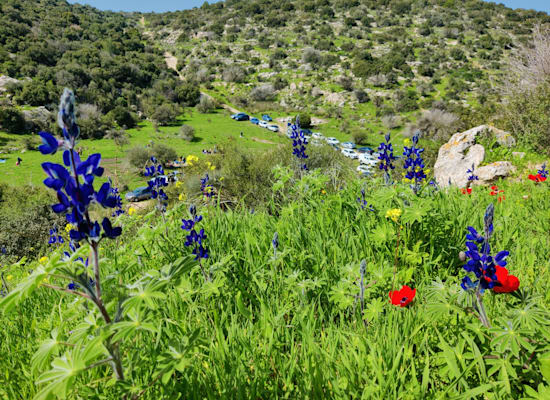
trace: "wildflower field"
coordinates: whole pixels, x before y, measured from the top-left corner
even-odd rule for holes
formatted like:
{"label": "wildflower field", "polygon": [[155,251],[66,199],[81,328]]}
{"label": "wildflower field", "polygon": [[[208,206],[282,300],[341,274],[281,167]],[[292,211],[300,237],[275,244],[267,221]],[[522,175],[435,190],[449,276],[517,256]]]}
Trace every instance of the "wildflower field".
{"label": "wildflower field", "polygon": [[[380,169],[385,176],[368,180],[356,179],[331,188],[328,177],[308,168],[307,141],[298,126],[292,126],[295,166],[278,166],[272,200],[259,210],[240,205],[222,207],[223,189],[206,175],[201,180],[201,191],[168,207],[162,166],[153,158],[146,171],[157,206],[151,212],[122,212],[119,194],[109,181],[94,187],[94,180],[104,173],[98,153],[80,161],[75,149],[78,137],[72,92],[66,91],[61,100],[59,121],[64,136],[60,139],[42,131],[45,185],[58,194],[54,212],[66,215],[67,227],[50,231],[51,252],[37,260],[25,260],[2,266],[0,350],[0,399],[96,398],[115,399],[289,398],[442,399],[547,399],[550,394],[549,278],[548,261],[550,210],[545,167],[523,183],[499,182],[498,187],[468,186],[466,191],[427,184],[417,136],[405,150],[406,182],[393,182],[393,150],[389,134],[380,147]],[[63,166],[46,161],[55,152],[63,151]],[[476,180],[472,167],[470,183]]]}

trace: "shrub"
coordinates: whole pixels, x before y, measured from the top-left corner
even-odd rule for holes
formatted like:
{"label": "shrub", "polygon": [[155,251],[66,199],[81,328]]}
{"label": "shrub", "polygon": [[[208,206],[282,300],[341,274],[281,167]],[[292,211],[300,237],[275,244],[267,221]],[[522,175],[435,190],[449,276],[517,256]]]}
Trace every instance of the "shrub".
{"label": "shrub", "polygon": [[364,90],[360,89],[356,89],[354,92],[354,94],[356,98],[359,103],[365,103],[369,101],[370,100],[368,95]]}
{"label": "shrub", "polygon": [[208,96],[202,95],[199,103],[196,107],[199,112],[204,114],[212,112],[215,108],[215,104],[213,99]]}
{"label": "shrub", "polygon": [[[184,106],[188,107],[192,107],[196,105],[200,100],[201,95],[199,88],[195,85],[191,83],[185,83],[175,88],[177,102]],[[201,82],[206,82],[205,76],[208,76],[208,69],[203,68],[197,72],[197,79]]]}
{"label": "shrub", "polygon": [[415,131],[415,127],[421,131],[424,137],[439,141],[447,141],[451,135],[455,133],[459,123],[457,116],[451,113],[438,109],[432,109],[423,112],[421,116],[418,119],[416,125],[409,128],[411,132]]}
{"label": "shrub", "polygon": [[358,145],[366,144],[368,139],[368,135],[366,131],[362,130],[354,130],[352,134],[353,139],[354,143],[356,143]]}
{"label": "shrub", "polygon": [[25,121],[22,113],[13,107],[0,107],[0,129],[11,133],[22,134],[26,133],[25,128]]}
{"label": "shrub", "polygon": [[303,128],[311,128],[311,118],[309,114],[301,113],[299,116],[300,127]]}
{"label": "shrub", "polygon": [[128,150],[126,155],[128,161],[130,165],[141,170],[145,167],[146,164],[149,160],[151,156],[151,150],[147,148],[138,146],[132,148]]}
{"label": "shrub", "polygon": [[338,79],[338,83],[344,90],[348,91],[352,91],[353,89],[353,79],[347,76],[343,76]]}
{"label": "shrub", "polygon": [[273,85],[271,84],[264,84],[253,89],[250,94],[251,99],[255,101],[269,101],[274,99],[276,95],[276,91]]}
{"label": "shrub", "polygon": [[244,69],[240,67],[235,65],[232,65],[225,68],[222,75],[223,80],[227,82],[233,82],[240,83],[244,81],[246,77],[246,73]]}
{"label": "shrub", "polygon": [[156,107],[155,107],[151,117],[158,125],[162,126],[166,126],[175,121],[178,115],[178,109],[176,105],[168,103],[164,103]]}
{"label": "shrub", "polygon": [[382,124],[389,130],[397,128],[402,125],[401,124],[401,119],[399,116],[393,115],[386,115],[381,118],[381,120]]}
{"label": "shrub", "polygon": [[176,159],[177,155],[176,151],[172,148],[162,144],[155,144],[152,149],[152,153],[157,159],[161,164],[165,164]]}
{"label": "shrub", "polygon": [[117,106],[107,114],[112,118],[119,126],[128,129],[135,127],[136,121],[132,114],[128,111],[126,107],[122,106]]}
{"label": "shrub", "polygon": [[302,57],[302,61],[305,63],[312,64],[310,65],[316,66],[320,65],[322,61],[322,56],[321,52],[315,49],[310,47],[305,49]]}
{"label": "shrub", "polygon": [[184,124],[183,124],[180,129],[180,137],[189,142],[190,142],[194,139],[195,135],[195,130],[192,126]]}

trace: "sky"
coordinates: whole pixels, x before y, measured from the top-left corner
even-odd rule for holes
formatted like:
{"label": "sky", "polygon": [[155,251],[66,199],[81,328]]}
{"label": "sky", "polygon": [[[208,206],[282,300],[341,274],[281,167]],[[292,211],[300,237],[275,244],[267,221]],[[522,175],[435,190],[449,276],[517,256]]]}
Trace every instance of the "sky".
{"label": "sky", "polygon": [[[192,8],[201,6],[205,0],[76,0],[69,0],[70,3],[78,3],[91,5],[102,10],[123,11],[160,12],[173,11]],[[545,11],[550,13],[550,0],[497,0],[496,3],[502,3],[509,7],[516,8],[531,8],[540,11]],[[220,0],[209,0],[210,3],[215,2]]]}

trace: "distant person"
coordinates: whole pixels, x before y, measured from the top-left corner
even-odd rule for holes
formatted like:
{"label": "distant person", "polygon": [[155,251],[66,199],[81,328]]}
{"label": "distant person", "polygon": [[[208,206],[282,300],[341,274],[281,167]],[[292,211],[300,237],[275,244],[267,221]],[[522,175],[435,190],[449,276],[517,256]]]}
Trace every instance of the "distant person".
{"label": "distant person", "polygon": [[18,157],[16,162],[16,166],[19,166],[21,164],[22,160],[20,157]]}
{"label": "distant person", "polygon": [[242,131],[240,134],[240,138],[243,138],[244,136]]}

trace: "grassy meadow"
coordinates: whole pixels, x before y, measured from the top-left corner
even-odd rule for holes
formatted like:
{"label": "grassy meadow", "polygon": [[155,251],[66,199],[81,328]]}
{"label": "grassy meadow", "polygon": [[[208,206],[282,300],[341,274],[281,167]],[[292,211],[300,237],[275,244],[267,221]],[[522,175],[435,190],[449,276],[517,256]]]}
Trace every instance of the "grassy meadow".
{"label": "grassy meadow", "polygon": [[[102,244],[104,295],[113,310],[124,286],[141,295],[139,327],[121,349],[128,380],[126,386],[113,383],[109,366],[80,371],[66,397],[120,399],[123,393],[139,393],[143,399],[268,398],[459,399],[496,399],[543,398],[548,386],[547,355],[550,350],[548,306],[550,302],[548,257],[550,218],[546,185],[501,183],[506,199],[500,202],[483,187],[476,187],[469,197],[458,190],[432,191],[429,187],[418,197],[405,184],[386,188],[379,179],[367,185],[357,180],[338,193],[324,193],[314,178],[305,186],[299,183],[296,200],[280,207],[272,204],[269,212],[238,208],[222,212],[213,200],[198,206],[210,256],[204,266],[211,271],[213,281],[205,282],[196,263],[161,293],[139,286],[188,255],[180,220],[188,217],[188,203],[180,202],[169,211],[165,224],[156,213],[120,217],[116,223],[123,227],[123,235],[116,241]],[[0,349],[6,355],[0,362],[0,399],[31,398],[45,386],[32,383],[58,352],[71,351],[70,335],[78,331],[85,300],[39,288],[10,313],[1,314]],[[471,299],[459,286],[464,274],[458,252],[463,251],[467,225],[482,229],[484,209],[491,202],[495,203],[493,251],[510,250],[507,269],[521,280],[520,290],[513,294],[486,293],[483,297],[492,328],[485,330],[469,305]],[[388,291],[406,284],[417,289],[414,301],[405,309],[389,304]],[[30,260],[8,270],[11,288],[41,264]],[[52,352],[33,355],[53,327],[58,327],[57,345]],[[364,311],[359,300],[360,260],[366,260]],[[176,356],[179,366],[160,378],[154,371]],[[357,200],[361,187],[374,211],[363,209]],[[400,209],[403,213],[395,220],[386,217],[389,209]],[[274,252],[271,238],[278,232],[279,248]]]}

